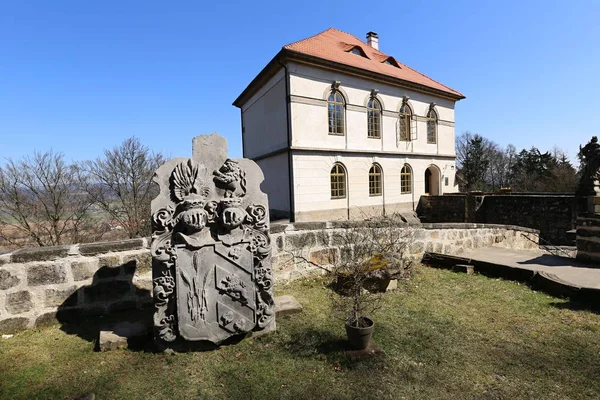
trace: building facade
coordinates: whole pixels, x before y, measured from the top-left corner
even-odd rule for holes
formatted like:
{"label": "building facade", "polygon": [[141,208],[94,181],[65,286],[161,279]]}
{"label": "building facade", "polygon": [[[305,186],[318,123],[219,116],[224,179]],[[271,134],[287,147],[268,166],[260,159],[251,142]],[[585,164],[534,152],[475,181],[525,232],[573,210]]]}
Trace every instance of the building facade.
{"label": "building facade", "polygon": [[421,195],[455,192],[455,157],[454,105],[463,95],[417,72],[378,50],[378,36],[371,31],[367,36],[367,42],[333,28],[310,38],[285,46],[258,75],[233,103],[241,109],[243,153],[245,157],[255,160],[261,167],[266,177],[261,189],[268,193],[272,216],[288,217],[296,221],[358,219],[414,209]]}

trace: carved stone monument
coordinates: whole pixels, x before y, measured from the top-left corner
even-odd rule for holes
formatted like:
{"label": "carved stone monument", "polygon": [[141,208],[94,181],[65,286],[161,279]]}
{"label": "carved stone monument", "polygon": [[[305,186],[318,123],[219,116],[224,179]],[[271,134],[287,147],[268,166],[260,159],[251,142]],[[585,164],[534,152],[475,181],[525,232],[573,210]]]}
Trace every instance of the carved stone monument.
{"label": "carved stone monument", "polygon": [[267,332],[275,329],[275,317],[269,229],[268,198],[259,188],[264,176],[257,164],[249,159],[228,159],[226,140],[217,134],[199,136],[193,139],[193,155],[191,159],[178,158],[165,163],[157,171],[154,179],[160,188],[160,193],[152,202],[152,235],[154,319],[155,339],[160,348],[188,349],[200,342],[218,344],[234,336],[242,337],[256,331]]}
{"label": "carved stone monument", "polygon": [[577,190],[576,195],[580,200],[580,210],[589,212],[600,213],[600,145],[596,136],[593,136],[590,141],[582,148],[580,147],[582,158],[581,178]]}

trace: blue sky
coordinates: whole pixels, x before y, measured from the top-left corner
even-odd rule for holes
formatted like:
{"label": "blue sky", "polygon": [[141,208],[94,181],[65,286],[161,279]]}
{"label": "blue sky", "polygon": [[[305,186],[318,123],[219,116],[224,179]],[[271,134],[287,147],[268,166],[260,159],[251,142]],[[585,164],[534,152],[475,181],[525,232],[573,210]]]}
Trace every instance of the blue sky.
{"label": "blue sky", "polygon": [[364,2],[344,1],[292,2],[272,1],[217,2],[111,1],[3,1],[0,6],[0,158],[18,158],[38,150],[61,150],[69,161],[93,158],[131,136],[136,136],[153,149],[172,157],[191,155],[191,138],[199,134],[217,132],[228,138],[231,156],[241,156],[240,112],[230,104],[282,46],[334,27],[363,38],[370,29],[380,35],[380,50],[468,96],[456,106],[456,133],[474,131],[504,146],[512,142],[518,149],[534,146],[547,151],[555,145],[567,151],[573,162],[579,146],[600,133],[596,121],[600,104],[600,1],[444,1],[412,2],[390,1]]}

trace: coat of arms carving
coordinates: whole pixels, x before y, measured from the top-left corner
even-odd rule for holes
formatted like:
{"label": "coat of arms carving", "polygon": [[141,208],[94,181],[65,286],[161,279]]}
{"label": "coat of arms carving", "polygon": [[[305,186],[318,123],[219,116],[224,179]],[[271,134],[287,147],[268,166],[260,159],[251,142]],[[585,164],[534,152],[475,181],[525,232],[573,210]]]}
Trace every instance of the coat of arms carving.
{"label": "coat of arms carving", "polygon": [[226,142],[222,137],[213,134],[200,136],[194,139],[194,154],[192,158],[171,160],[158,169],[155,178],[161,192],[152,203],[152,241],[154,296],[155,312],[154,317],[155,339],[163,347],[184,347],[187,342],[208,341],[217,344],[233,336],[275,329],[275,321],[269,228],[268,202],[266,194],[259,190],[264,174],[252,160],[227,158]]}

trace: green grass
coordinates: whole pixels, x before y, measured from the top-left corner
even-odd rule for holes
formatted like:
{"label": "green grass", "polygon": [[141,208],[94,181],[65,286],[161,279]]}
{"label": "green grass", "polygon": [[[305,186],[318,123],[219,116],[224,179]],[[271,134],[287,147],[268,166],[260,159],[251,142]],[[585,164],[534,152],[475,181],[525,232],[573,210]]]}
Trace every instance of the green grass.
{"label": "green grass", "polygon": [[[341,321],[330,318],[328,293],[319,279],[307,280],[276,288],[278,294],[292,294],[306,307],[302,314],[278,318],[278,332],[213,351],[171,355],[129,350],[94,353],[89,334],[66,334],[59,326],[23,332],[10,339],[0,340],[0,397],[8,399],[54,398],[62,399],[93,391],[98,399],[180,398],[253,399],[371,399],[565,399],[600,398],[600,314],[580,309],[566,300],[550,297],[517,283],[420,267],[415,277],[398,291],[384,295],[383,310],[375,316],[376,328],[374,339],[386,352],[385,357],[351,362],[343,351],[345,334]],[[96,329],[94,323],[88,323],[90,333]]]}

